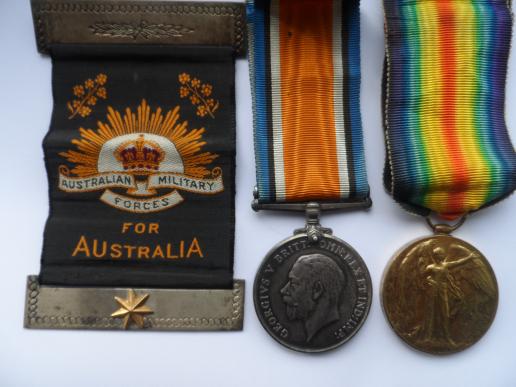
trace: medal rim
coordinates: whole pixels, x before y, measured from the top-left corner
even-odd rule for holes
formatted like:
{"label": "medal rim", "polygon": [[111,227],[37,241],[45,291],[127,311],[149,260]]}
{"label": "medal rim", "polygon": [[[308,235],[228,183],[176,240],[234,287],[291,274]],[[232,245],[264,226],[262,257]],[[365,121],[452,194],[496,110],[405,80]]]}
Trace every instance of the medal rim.
{"label": "medal rim", "polygon": [[[384,316],[388,323],[391,329],[404,344],[419,352],[437,356],[444,356],[456,354],[464,351],[470,348],[479,342],[487,333],[490,329],[496,317],[498,309],[500,295],[498,282],[494,271],[489,261],[480,250],[468,242],[460,238],[447,234],[436,234],[427,236],[420,237],[406,243],[395,252],[389,260],[383,271],[380,287],[380,300],[381,306]],[[484,331],[476,340],[463,347],[453,350],[440,351],[436,350],[427,350],[411,342],[401,335],[395,327],[388,314],[385,305],[385,299],[386,295],[385,288],[385,284],[388,274],[401,253],[411,247],[430,239],[439,239],[441,238],[450,238],[455,240],[478,252],[491,273],[496,289],[496,298],[494,308],[491,318]]]}
{"label": "medal rim", "polygon": [[323,233],[323,238],[335,241],[342,244],[347,248],[354,253],[354,258],[359,258],[365,270],[366,281],[369,288],[367,305],[364,312],[364,316],[352,332],[343,340],[338,342],[333,345],[318,349],[306,348],[288,343],[271,333],[263,317],[259,312],[259,306],[257,301],[256,292],[258,288],[258,282],[259,274],[267,263],[273,252],[282,246],[298,239],[308,238],[308,233],[302,232],[289,237],[275,244],[265,255],[257,270],[253,284],[253,304],[259,321],[263,328],[276,342],[289,349],[297,352],[306,353],[322,353],[334,350],[343,345],[353,338],[362,328],[368,318],[374,296],[374,291],[369,270],[362,256],[350,245],[341,239],[330,234]]}

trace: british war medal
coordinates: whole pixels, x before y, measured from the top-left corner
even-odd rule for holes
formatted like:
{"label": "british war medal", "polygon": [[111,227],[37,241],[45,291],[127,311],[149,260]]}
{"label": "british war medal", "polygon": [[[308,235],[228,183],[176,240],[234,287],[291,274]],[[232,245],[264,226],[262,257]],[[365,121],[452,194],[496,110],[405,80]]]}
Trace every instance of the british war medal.
{"label": "british war medal", "polygon": [[244,6],[224,3],[192,3],[161,1],[83,1],[33,0],[33,10],[39,49],[52,57],[53,112],[49,132],[43,140],[50,198],[50,215],[45,228],[40,275],[29,279],[25,326],[32,328],[231,330],[242,329],[243,303],[243,282],[233,280],[235,139],[234,60],[244,46]]}
{"label": "british war medal", "polygon": [[[387,157],[384,179],[386,189],[403,208],[415,214],[426,217],[435,234],[411,243],[398,252],[386,269],[382,289],[382,302],[386,316],[396,333],[415,349],[435,354],[447,354],[463,350],[478,341],[491,325],[497,309],[498,289],[494,273],[485,257],[475,247],[449,234],[463,223],[467,215],[494,204],[510,195],[516,186],[516,159],[504,119],[506,74],[512,27],[510,1],[500,0],[384,0],[386,31],[386,65],[384,83],[385,130]],[[453,223],[433,224],[431,214]]]}
{"label": "british war medal", "polygon": [[303,352],[321,352],[337,347],[351,338],[362,325],[369,311],[372,293],[369,273],[362,259],[352,247],[332,235],[332,230],[320,226],[319,217],[322,210],[365,208],[371,206],[364,159],[359,97],[360,93],[360,57],[359,2],[346,0],[248,0],[249,53],[254,105],[255,153],[257,169],[257,183],[253,205],[254,210],[286,210],[306,212],[306,226],[273,248],[266,256],[256,276],[254,287],[254,299],[256,311],[263,326],[271,336],[286,347]]}

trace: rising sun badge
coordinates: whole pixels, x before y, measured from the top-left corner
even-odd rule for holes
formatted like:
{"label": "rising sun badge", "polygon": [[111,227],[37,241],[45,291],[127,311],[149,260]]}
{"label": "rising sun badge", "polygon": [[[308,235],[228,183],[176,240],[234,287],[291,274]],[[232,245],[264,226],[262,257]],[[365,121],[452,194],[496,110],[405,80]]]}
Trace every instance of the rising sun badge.
{"label": "rising sun badge", "polygon": [[103,191],[100,200],[120,210],[139,213],[147,213],[165,210],[181,203],[184,199],[178,191],[186,191],[199,194],[216,194],[223,191],[222,170],[218,167],[208,168],[219,155],[208,152],[201,152],[206,143],[202,138],[205,128],[188,130],[186,121],[180,121],[179,106],[165,113],[158,107],[153,113],[144,99],[135,113],[128,107],[123,115],[109,106],[106,122],[99,122],[96,130],[79,128],[81,138],[72,140],[76,148],[59,154],[75,165],[71,170],[65,165],[59,166],[59,188],[65,192],[76,193]]}

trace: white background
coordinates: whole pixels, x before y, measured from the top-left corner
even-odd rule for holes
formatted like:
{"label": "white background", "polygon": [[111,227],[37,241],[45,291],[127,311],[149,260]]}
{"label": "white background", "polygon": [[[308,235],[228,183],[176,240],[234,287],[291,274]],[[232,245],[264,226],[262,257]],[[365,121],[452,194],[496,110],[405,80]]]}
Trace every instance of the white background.
{"label": "white background", "polygon": [[[374,205],[371,211],[323,216],[323,223],[356,248],[364,258],[370,270],[374,287],[374,299],[369,317],[362,329],[350,342],[336,350],[322,355],[306,355],[287,350],[271,339],[258,322],[253,307],[251,290],[255,272],[262,258],[272,245],[290,235],[293,229],[303,225],[303,216],[271,213],[254,213],[249,206],[255,181],[253,152],[251,101],[247,61],[239,60],[237,66],[237,119],[238,145],[237,168],[237,208],[235,276],[247,281],[244,331],[231,333],[187,333],[58,331],[24,330],[23,321],[26,275],[38,273],[44,224],[48,214],[47,187],[41,143],[49,125],[52,102],[49,58],[37,54],[28,0],[0,0],[0,163],[1,167],[0,214],[0,386],[245,386],[380,386],[384,387],[421,386],[516,387],[516,242],[514,217],[516,205],[514,197],[471,217],[456,235],[476,245],[489,259],[497,275],[500,289],[500,302],[497,317],[490,331],[477,345],[462,353],[445,357],[435,357],[416,352],[402,343],[386,324],[379,301],[379,286],[383,270],[391,255],[406,242],[430,233],[423,221],[402,211],[383,190],[382,183],[384,149],[382,131],[380,93],[384,42],[381,0],[362,0],[362,108],[368,171]],[[516,128],[516,60],[512,55],[508,82],[507,119],[513,138]]]}

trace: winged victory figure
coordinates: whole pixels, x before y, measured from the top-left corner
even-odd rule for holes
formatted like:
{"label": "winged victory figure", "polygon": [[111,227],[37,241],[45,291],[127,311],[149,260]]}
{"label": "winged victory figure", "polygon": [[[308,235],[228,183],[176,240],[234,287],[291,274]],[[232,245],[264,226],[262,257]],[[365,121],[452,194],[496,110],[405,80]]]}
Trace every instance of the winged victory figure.
{"label": "winged victory figure", "polygon": [[[451,243],[447,246],[436,245],[435,240],[430,239],[414,247],[400,263],[400,303],[414,302],[414,294],[421,294],[424,311],[421,323],[416,325],[412,333],[418,336],[421,340],[434,343],[436,339],[445,341],[452,346],[456,345],[450,330],[450,325],[457,311],[467,306],[471,292],[465,293],[465,289],[474,289],[473,297],[477,297],[479,293],[484,297],[491,298],[496,297],[496,286],[493,282],[489,269],[483,262],[479,254],[457,243]],[[415,279],[414,283],[409,277]]]}

